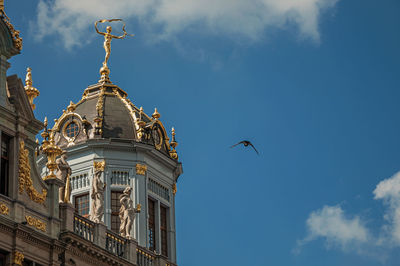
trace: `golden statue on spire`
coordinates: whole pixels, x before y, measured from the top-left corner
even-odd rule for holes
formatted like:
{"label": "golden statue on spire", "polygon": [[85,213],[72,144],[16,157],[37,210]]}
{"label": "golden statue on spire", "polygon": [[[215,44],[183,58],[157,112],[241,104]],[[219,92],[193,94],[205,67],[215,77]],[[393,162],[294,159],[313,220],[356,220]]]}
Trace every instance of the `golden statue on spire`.
{"label": "golden statue on spire", "polygon": [[110,71],[107,65],[108,60],[109,60],[111,49],[111,42],[113,38],[116,39],[123,39],[127,36],[133,36],[135,35],[128,34],[125,30],[125,28],[126,24],[124,23],[122,28],[123,34],[124,35],[119,36],[111,34],[112,29],[111,25],[106,27],[106,32],[102,32],[97,28],[97,24],[100,23],[118,21],[122,21],[122,19],[113,19],[105,20],[107,19],[103,19],[95,22],[95,28],[97,33],[104,36],[104,42],[103,46],[106,52],[105,59],[103,63],[103,65],[100,70],[101,78],[98,82],[102,82],[106,81],[110,83],[109,76]]}

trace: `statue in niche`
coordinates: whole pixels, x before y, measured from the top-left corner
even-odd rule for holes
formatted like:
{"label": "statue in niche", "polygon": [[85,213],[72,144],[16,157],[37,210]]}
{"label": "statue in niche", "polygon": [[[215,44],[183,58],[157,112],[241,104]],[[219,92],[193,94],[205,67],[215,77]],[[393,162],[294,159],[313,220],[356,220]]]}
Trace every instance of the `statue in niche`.
{"label": "statue in niche", "polygon": [[67,157],[66,152],[62,153],[61,157],[56,160],[57,167],[57,171],[56,174],[57,178],[63,181],[64,182],[64,186],[60,187],[59,190],[59,202],[70,203],[70,200],[69,202],[71,192],[70,181],[71,169],[67,161],[66,162]]}
{"label": "statue in niche", "polygon": [[104,171],[104,167],[96,167],[96,164],[93,178],[92,183],[92,195],[91,193],[92,202],[90,218],[93,221],[97,223],[102,223],[102,218],[104,214],[104,193],[106,186],[106,184],[102,182],[101,177],[102,172]]}
{"label": "statue in niche", "polygon": [[119,198],[121,205],[119,215],[121,223],[120,228],[120,235],[124,237],[129,239],[133,239],[133,238],[130,233],[132,228],[133,223],[136,216],[136,213],[139,213],[141,209],[141,205],[137,203],[136,209],[133,205],[133,202],[131,198],[131,194],[132,188],[128,186],[129,187],[126,187],[122,194]]}

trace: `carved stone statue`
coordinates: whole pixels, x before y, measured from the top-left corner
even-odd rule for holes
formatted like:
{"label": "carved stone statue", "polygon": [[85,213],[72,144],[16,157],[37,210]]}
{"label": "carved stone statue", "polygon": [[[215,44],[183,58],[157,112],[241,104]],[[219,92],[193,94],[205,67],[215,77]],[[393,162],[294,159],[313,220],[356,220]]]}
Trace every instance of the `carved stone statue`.
{"label": "carved stone statue", "polygon": [[136,208],[133,206],[133,202],[130,196],[131,194],[132,188],[128,186],[129,187],[126,187],[119,199],[120,199],[121,206],[120,210],[119,215],[121,221],[120,230],[120,235],[126,238],[131,239],[133,238],[130,234],[132,227],[136,214],[140,212],[141,206],[139,203]]}
{"label": "carved stone statue", "polygon": [[101,181],[101,175],[104,169],[99,168],[95,168],[94,176],[92,182],[92,195],[91,193],[92,202],[90,218],[93,221],[97,223],[101,223],[102,218],[104,214],[104,193],[106,185],[106,184]]}
{"label": "carved stone statue", "polygon": [[69,165],[66,160],[68,156],[64,153],[63,153],[60,158],[59,157],[56,161],[57,166],[57,170],[56,174],[57,178],[63,181],[65,185],[59,188],[59,202],[62,202],[69,203],[69,200],[71,191],[69,181],[70,183],[69,177],[71,173],[71,169]]}

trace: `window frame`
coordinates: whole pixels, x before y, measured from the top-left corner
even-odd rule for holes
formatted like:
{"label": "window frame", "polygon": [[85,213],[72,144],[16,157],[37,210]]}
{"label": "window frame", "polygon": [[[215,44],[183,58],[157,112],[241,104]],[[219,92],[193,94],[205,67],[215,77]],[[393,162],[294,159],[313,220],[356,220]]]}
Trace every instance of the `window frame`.
{"label": "window frame", "polygon": [[[75,211],[80,215],[83,217],[88,218],[90,214],[90,202],[89,193],[83,193],[75,195],[74,196],[74,203]],[[77,199],[86,197],[87,195],[87,214],[82,214],[82,212],[80,212],[81,209],[79,205],[78,204]]]}

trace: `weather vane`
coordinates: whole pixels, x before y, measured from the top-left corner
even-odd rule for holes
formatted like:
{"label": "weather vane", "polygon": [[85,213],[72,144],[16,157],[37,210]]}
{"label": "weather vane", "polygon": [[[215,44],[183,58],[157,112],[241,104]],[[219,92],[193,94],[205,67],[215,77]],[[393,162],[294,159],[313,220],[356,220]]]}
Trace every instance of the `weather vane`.
{"label": "weather vane", "polygon": [[121,19],[103,19],[95,22],[95,28],[97,33],[104,36],[104,42],[103,46],[104,48],[106,53],[104,63],[103,61],[103,65],[100,69],[100,72],[101,78],[98,82],[110,82],[109,77],[110,70],[109,69],[107,65],[108,60],[109,60],[111,49],[111,42],[113,38],[116,39],[123,39],[127,36],[135,36],[132,34],[128,34],[125,29],[126,24],[124,23],[122,28],[123,34],[124,35],[119,36],[111,34],[112,29],[111,25],[106,27],[106,32],[102,32],[97,28],[97,24],[100,23],[118,21],[124,21]]}

